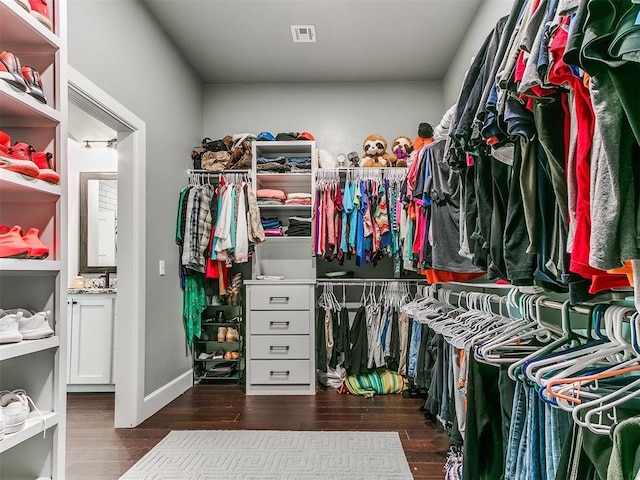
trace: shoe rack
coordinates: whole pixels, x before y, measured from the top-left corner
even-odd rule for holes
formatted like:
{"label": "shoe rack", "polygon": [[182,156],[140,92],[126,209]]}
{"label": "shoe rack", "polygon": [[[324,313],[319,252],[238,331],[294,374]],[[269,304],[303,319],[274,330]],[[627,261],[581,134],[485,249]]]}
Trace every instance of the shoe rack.
{"label": "shoe rack", "polygon": [[53,152],[55,169],[61,178],[59,186],[0,168],[0,225],[20,225],[24,233],[30,228],[38,228],[42,242],[50,248],[47,259],[0,258],[0,309],[25,308],[38,311],[51,310],[50,324],[56,334],[50,338],[0,345],[0,390],[24,389],[41,412],[41,417],[33,408],[24,428],[0,440],[0,479],[31,478],[63,479],[65,469],[65,428],[66,394],[65,350],[66,288],[66,192],[67,93],[66,0],[47,0],[54,30],[47,28],[22,5],[29,5],[28,0],[0,0],[0,51],[10,51],[18,57],[21,64],[35,68],[40,74],[47,103],[43,104],[27,93],[19,90],[0,79],[0,129],[11,136],[11,142],[26,142],[37,150]]}

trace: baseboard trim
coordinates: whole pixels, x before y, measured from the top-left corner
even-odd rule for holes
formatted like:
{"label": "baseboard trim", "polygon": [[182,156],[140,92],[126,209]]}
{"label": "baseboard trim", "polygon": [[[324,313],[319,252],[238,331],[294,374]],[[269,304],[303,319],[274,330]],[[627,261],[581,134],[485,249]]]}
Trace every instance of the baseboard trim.
{"label": "baseboard trim", "polygon": [[115,384],[94,384],[96,385],[88,384],[67,384],[67,393],[111,393],[115,392]]}
{"label": "baseboard trim", "polygon": [[186,372],[145,397],[143,402],[142,415],[140,419],[140,423],[148,418],[193,386],[193,370],[191,369]]}

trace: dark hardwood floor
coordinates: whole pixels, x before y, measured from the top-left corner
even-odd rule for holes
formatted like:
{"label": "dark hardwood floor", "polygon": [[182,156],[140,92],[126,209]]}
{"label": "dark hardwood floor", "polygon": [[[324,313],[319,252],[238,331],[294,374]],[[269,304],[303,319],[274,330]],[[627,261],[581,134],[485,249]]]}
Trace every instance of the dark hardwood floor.
{"label": "dark hardwood floor", "polygon": [[114,394],[68,394],[66,476],[67,480],[104,479],[118,478],[172,430],[252,430],[256,429],[309,431],[317,430],[394,431],[399,433],[409,465],[416,480],[440,480],[444,478],[443,467],[448,446],[447,436],[426,419],[419,409],[423,402],[419,399],[407,399],[399,395],[381,395],[370,399],[328,391],[319,390],[316,396],[246,396],[238,386],[215,385],[201,385],[191,389],[134,429],[113,429]]}

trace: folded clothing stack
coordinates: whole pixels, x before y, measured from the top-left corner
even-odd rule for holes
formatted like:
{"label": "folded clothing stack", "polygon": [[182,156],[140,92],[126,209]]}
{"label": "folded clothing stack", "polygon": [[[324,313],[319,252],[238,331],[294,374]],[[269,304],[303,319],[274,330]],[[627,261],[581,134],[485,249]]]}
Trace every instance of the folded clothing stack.
{"label": "folded clothing stack", "polygon": [[257,192],[258,205],[282,205],[287,198],[287,197],[284,191],[275,189],[259,189]]}
{"label": "folded clothing stack", "polygon": [[311,236],[311,231],[312,219],[303,217],[289,217],[289,226],[286,232],[287,236]]}
{"label": "folded clothing stack", "polygon": [[311,193],[289,193],[284,203],[287,205],[311,205]]}
{"label": "folded clothing stack", "polygon": [[261,221],[265,236],[272,237],[279,236],[283,236],[283,231],[280,220],[275,217],[268,218],[262,217]]}
{"label": "folded clothing stack", "polygon": [[279,156],[274,158],[259,157],[256,161],[257,165],[257,171],[261,172],[280,173],[286,173],[291,171],[291,168],[287,161],[286,157],[283,156]]}
{"label": "folded clothing stack", "polygon": [[291,172],[311,172],[311,157],[307,156],[308,157],[292,157],[288,158],[288,164],[290,167]]}

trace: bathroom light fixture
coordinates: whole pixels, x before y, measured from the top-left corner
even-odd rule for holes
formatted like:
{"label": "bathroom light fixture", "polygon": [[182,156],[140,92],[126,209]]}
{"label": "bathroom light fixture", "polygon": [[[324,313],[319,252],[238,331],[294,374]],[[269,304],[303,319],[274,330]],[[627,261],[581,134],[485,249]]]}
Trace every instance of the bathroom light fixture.
{"label": "bathroom light fixture", "polygon": [[95,143],[104,144],[106,148],[113,149],[117,148],[117,141],[116,137],[108,140],[84,140],[83,143],[84,143],[83,148],[92,148],[91,144]]}

